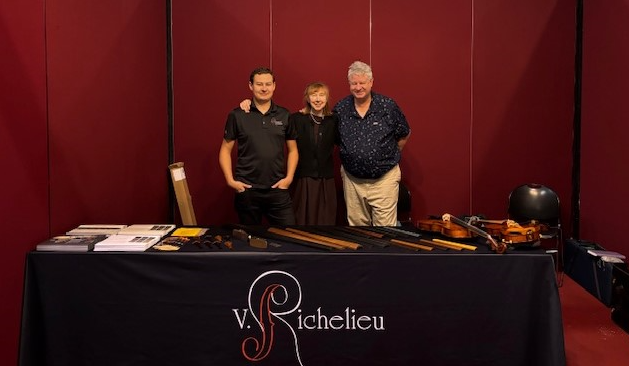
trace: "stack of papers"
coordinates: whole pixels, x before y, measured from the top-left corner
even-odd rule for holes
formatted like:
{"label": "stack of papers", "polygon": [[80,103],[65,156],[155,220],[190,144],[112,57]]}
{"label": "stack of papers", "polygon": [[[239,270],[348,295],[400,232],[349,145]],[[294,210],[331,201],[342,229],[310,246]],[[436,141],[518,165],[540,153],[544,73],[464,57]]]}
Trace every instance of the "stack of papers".
{"label": "stack of papers", "polygon": [[111,224],[88,224],[86,225],[80,225],[76,228],[67,232],[66,231],[66,235],[74,236],[85,235],[111,235],[116,234],[122,229],[127,227],[127,225]]}
{"label": "stack of papers", "polygon": [[119,234],[117,235],[112,235],[94,245],[94,251],[144,251],[161,240],[160,236],[123,235]]}
{"label": "stack of papers", "polygon": [[121,229],[117,234],[120,235],[150,236],[159,236],[160,238],[165,236],[177,227],[173,224],[134,224]]}
{"label": "stack of papers", "polygon": [[98,243],[94,247],[94,251],[144,251],[160,241],[165,236],[177,227],[173,224],[133,224],[120,229],[117,233]]}
{"label": "stack of papers", "polygon": [[[131,225],[111,224],[88,224],[81,225],[74,229],[67,232],[66,236],[53,238],[44,243],[38,245],[37,250],[92,251],[144,251],[148,248],[157,243],[165,236],[175,229],[175,224],[135,224]],[[92,239],[80,240],[81,235]],[[96,240],[94,236],[100,236]]]}
{"label": "stack of papers", "polygon": [[56,236],[38,244],[36,248],[37,251],[67,251],[86,252],[94,249],[95,244],[108,237],[105,235],[82,235],[78,236],[66,235],[64,236]]}
{"label": "stack of papers", "polygon": [[588,250],[588,254],[598,257],[600,257],[601,260],[605,262],[616,263],[623,263],[626,258],[623,254],[614,251],[600,250],[596,250],[590,249],[592,250]]}

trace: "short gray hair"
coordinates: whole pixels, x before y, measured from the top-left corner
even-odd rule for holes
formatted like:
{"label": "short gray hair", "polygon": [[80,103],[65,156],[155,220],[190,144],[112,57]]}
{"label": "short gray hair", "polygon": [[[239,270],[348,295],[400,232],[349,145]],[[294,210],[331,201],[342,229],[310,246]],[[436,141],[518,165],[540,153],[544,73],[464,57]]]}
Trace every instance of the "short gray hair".
{"label": "short gray hair", "polygon": [[363,62],[359,61],[355,61],[349,66],[348,73],[348,80],[353,75],[359,74],[363,74],[368,77],[369,80],[373,80],[373,73],[371,67],[367,64]]}

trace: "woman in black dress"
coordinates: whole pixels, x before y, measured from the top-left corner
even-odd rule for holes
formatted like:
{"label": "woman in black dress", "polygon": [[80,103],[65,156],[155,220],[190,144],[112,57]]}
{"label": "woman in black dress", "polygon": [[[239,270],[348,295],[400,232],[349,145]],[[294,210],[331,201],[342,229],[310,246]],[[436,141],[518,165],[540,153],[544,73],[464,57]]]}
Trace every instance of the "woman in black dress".
{"label": "woman in black dress", "polygon": [[299,154],[299,161],[291,187],[297,225],[335,225],[337,209],[337,191],[334,176],[334,166],[333,155],[337,132],[337,117],[331,111],[329,104],[329,87],[320,81],[308,85],[305,90],[303,99],[305,107],[298,112],[291,114],[290,118],[298,133],[297,142]]}

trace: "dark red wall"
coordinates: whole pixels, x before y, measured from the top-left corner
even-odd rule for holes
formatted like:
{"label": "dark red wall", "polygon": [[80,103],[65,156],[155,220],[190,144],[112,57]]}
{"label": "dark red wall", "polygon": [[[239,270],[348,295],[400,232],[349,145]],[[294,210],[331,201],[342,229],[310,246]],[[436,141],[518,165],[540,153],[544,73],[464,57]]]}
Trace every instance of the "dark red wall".
{"label": "dark red wall", "polygon": [[[493,218],[506,216],[506,197],[513,186],[532,181],[548,184],[558,191],[564,203],[564,217],[569,217],[575,4],[571,1],[407,0],[380,2],[366,0],[305,2],[290,0],[255,1],[190,0],[173,2],[173,32],[175,160],[184,162],[197,217],[202,224],[218,224],[235,220],[231,191],[226,187],[216,160],[226,115],[242,99],[249,96],[248,75],[255,66],[268,65],[275,69],[278,85],[275,101],[293,110],[300,108],[303,89],[308,82],[321,79],[331,85],[333,102],[348,94],[346,67],[357,58],[372,64],[375,74],[375,90],[396,98],[414,130],[402,161],[403,177],[413,194],[413,218],[418,219],[434,213],[483,213]],[[8,0],[0,4],[0,46],[2,67],[0,89],[0,158],[5,172],[2,182],[2,230],[20,233],[2,257],[2,319],[0,359],[15,365],[24,255],[39,241],[82,223],[124,223],[161,222],[168,219],[166,29],[166,2],[142,0],[107,1],[83,0]],[[584,104],[584,154],[583,219],[598,224],[619,184],[603,181],[608,177],[626,184],[625,172],[607,155],[627,156],[620,138],[627,129],[620,121],[628,113],[621,100],[627,75],[622,66],[628,60],[622,49],[627,2],[615,1],[613,7],[599,4],[590,17],[590,42],[607,45],[605,49],[590,48],[586,59],[592,68],[583,89],[593,88]],[[591,225],[583,225],[583,232],[609,241]],[[596,199],[600,189],[606,191],[603,202]]]}
{"label": "dark red wall", "polygon": [[584,9],[582,136],[581,187],[581,205],[580,238],[594,241],[611,250],[617,250],[629,256],[629,246],[622,232],[629,202],[627,191],[629,184],[629,175],[627,165],[629,154],[629,146],[627,139],[629,128],[629,104],[626,99],[629,94],[629,49],[626,45],[629,41],[629,0],[613,0],[601,2],[585,2]]}
{"label": "dark red wall", "polygon": [[17,354],[24,266],[24,255],[33,248],[34,244],[49,237],[46,100],[43,1],[10,0],[0,2],[0,164],[2,171],[0,201],[0,230],[4,236],[0,258],[0,336],[0,363],[4,365],[17,365]]}
{"label": "dark red wall", "polygon": [[112,2],[100,1],[68,0],[46,2],[46,17],[49,151],[50,157],[50,190],[51,229],[53,233],[61,233],[82,223],[141,223],[164,222],[168,216],[168,151],[166,49],[166,8],[164,2],[136,0]]}
{"label": "dark red wall", "polygon": [[229,202],[230,193],[224,182],[218,163],[218,155],[226,114],[241,100],[249,96],[248,77],[251,69],[259,65],[267,65],[270,56],[268,32],[269,26],[269,14],[268,3],[254,0],[230,2],[194,0],[173,3],[173,35],[175,155],[175,161],[183,161],[197,219],[200,223],[215,224],[237,220]]}
{"label": "dark red wall", "polygon": [[554,189],[559,195],[562,205],[564,228],[569,232],[571,186],[573,105],[575,36],[575,3],[571,1],[556,1],[535,0],[523,2],[476,1],[474,21],[473,91],[470,165],[472,192],[471,197],[475,210],[495,217],[506,210],[507,197],[511,189],[523,183],[531,182],[542,183]]}
{"label": "dark red wall", "polygon": [[117,223],[164,222],[168,217],[168,164],[166,66],[166,8],[164,2],[129,0],[112,2],[75,0],[59,1],[10,0],[0,3],[0,122],[0,157],[3,168],[0,223],[2,231],[12,238],[5,243],[0,262],[2,300],[0,304],[0,359],[2,364],[13,365],[17,363],[17,356],[24,257],[39,242],[53,235],[58,235],[81,223]]}
{"label": "dark red wall", "polygon": [[534,182],[544,183],[557,190],[565,204],[565,219],[569,218],[574,47],[574,3],[563,1],[536,0],[525,2],[459,1],[400,1],[386,3],[361,0],[338,2],[331,0],[306,3],[287,0],[238,2],[196,0],[173,4],[175,85],[176,160],[184,161],[198,221],[209,224],[216,224],[236,219],[232,209],[232,193],[226,186],[216,160],[227,112],[251,94],[246,85],[249,72],[258,65],[271,65],[277,76],[276,101],[293,110],[300,108],[303,89],[308,82],[321,79],[331,86],[333,103],[349,93],[345,72],[352,61],[360,59],[372,64],[375,76],[374,89],[395,98],[405,112],[413,131],[402,160],[403,178],[413,193],[413,215],[416,219],[445,212],[457,214],[481,213],[496,218],[506,218],[506,200],[510,190],[521,183]]}
{"label": "dark red wall", "polygon": [[427,1],[416,5],[411,1],[406,1],[404,6],[391,8],[387,2],[373,2],[372,63],[376,73],[376,89],[394,98],[403,109],[412,128],[411,139],[404,150],[401,166],[403,179],[412,193],[412,216],[417,219],[448,212],[453,214],[470,213],[470,171],[468,158],[471,124],[473,117],[470,109],[472,49],[471,38],[474,31],[472,27],[472,7],[470,1],[457,1],[451,2]]}
{"label": "dark red wall", "polygon": [[[292,110],[300,109],[303,90],[308,82],[324,79],[332,87],[332,97],[335,101],[346,93],[346,68],[356,57],[367,58],[369,54],[369,41],[363,34],[368,31],[369,10],[364,1],[350,1],[336,2],[332,0],[305,3],[286,0],[269,2],[251,0],[234,3],[219,1],[193,0],[173,3],[173,26],[175,97],[175,160],[184,162],[197,220],[206,224],[217,224],[237,220],[232,208],[233,193],[226,185],[217,162],[226,116],[243,99],[251,96],[248,86],[249,73],[257,66],[270,66],[275,70],[277,85],[275,101]],[[321,14],[326,21],[317,27],[303,20],[311,18],[310,14]],[[345,37],[356,40],[350,43]],[[340,22],[346,18],[352,20]]]}

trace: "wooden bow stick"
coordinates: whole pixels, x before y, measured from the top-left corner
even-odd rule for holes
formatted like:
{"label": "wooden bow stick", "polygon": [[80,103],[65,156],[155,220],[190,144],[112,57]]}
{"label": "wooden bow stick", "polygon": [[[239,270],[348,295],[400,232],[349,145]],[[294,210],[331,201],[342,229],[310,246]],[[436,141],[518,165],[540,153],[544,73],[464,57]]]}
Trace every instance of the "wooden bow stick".
{"label": "wooden bow stick", "polygon": [[435,248],[427,246],[411,242],[395,239],[387,239],[384,234],[379,233],[369,230],[361,228],[351,227],[350,225],[349,229],[359,232],[372,237],[382,239],[380,240],[385,240],[395,245],[409,249],[417,251],[422,250],[427,251],[431,251]]}
{"label": "wooden bow stick", "polygon": [[294,233],[290,231],[278,228],[271,227],[267,229],[267,231],[274,234],[290,238],[295,239],[301,240],[307,242],[315,243],[328,248],[329,249],[346,249],[346,247],[338,244],[333,243],[329,241],[325,241],[307,236]]}

